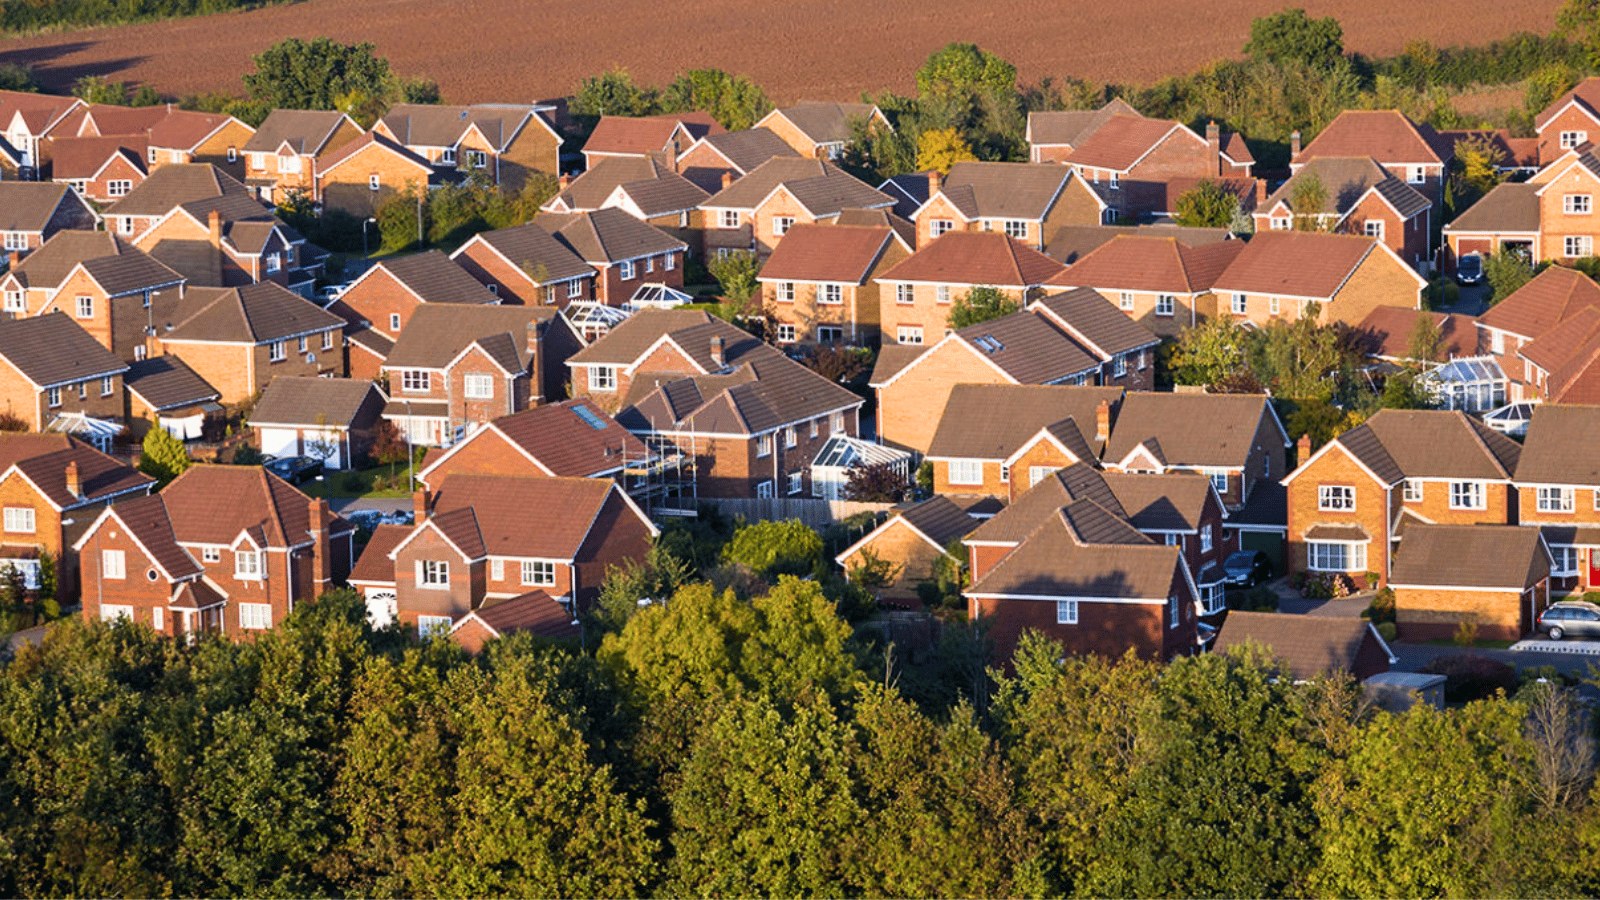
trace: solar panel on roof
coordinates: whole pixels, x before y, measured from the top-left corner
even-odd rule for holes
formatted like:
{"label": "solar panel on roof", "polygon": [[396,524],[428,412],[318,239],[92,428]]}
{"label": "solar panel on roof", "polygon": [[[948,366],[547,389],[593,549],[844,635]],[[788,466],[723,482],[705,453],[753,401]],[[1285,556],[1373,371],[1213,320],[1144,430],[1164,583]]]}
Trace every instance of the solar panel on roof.
{"label": "solar panel on roof", "polygon": [[574,413],[588,425],[596,430],[605,430],[607,426],[592,410],[582,406],[573,407]]}

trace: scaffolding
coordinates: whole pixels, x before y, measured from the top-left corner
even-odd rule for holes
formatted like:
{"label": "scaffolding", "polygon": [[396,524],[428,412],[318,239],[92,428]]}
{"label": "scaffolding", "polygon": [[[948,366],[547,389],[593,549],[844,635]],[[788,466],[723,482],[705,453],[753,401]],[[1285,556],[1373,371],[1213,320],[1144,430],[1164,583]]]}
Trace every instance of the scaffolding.
{"label": "scaffolding", "polygon": [[670,437],[656,434],[639,435],[645,447],[643,454],[623,450],[623,487],[650,517],[671,516],[693,517],[697,515],[698,505],[697,480],[697,440],[693,434],[684,435],[687,447]]}

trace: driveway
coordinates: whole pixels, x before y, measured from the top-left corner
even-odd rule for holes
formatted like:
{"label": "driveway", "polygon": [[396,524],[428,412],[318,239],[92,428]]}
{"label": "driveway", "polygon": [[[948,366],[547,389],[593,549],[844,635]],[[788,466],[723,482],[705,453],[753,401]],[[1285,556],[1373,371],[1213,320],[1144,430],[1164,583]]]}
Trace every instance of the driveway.
{"label": "driveway", "polygon": [[1521,668],[1528,668],[1549,666],[1566,675],[1584,677],[1589,675],[1591,667],[1600,664],[1600,656],[1583,653],[1557,651],[1538,647],[1546,642],[1524,642],[1521,646],[1531,645],[1531,649],[1493,649],[1424,644],[1414,644],[1397,641],[1389,645],[1399,660],[1393,667],[1395,671],[1417,671],[1433,660],[1442,656],[1476,655],[1490,658]]}
{"label": "driveway", "polygon": [[1461,286],[1458,303],[1448,306],[1441,306],[1435,311],[1473,316],[1481,315],[1488,307],[1489,286],[1485,284]]}

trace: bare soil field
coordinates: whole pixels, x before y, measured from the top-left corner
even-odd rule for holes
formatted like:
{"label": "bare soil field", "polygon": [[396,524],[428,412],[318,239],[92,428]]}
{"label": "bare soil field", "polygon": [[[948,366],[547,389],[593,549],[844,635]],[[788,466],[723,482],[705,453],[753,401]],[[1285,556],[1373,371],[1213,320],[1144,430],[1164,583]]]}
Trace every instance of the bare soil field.
{"label": "bare soil field", "polygon": [[[401,75],[433,77],[448,101],[527,100],[568,94],[583,76],[620,66],[645,83],[664,83],[686,68],[714,67],[750,76],[778,103],[803,99],[853,99],[863,91],[912,91],[915,70],[930,53],[951,41],[972,41],[1016,63],[1023,81],[1065,75],[1139,85],[1197,69],[1214,60],[1238,54],[1253,18],[1302,2],[1287,0],[1123,0],[1119,2],[991,0],[703,0],[681,6],[649,0],[308,0],[288,6],[145,24],[0,40],[0,63],[32,63],[50,90],[63,90],[80,76],[91,74],[150,84],[163,93],[242,92],[241,75],[252,69],[251,56],[283,38],[326,35],[345,42],[371,41]],[[1457,0],[1445,15],[1433,4],[1370,0],[1305,0],[1311,16],[1336,16],[1343,23],[1347,49],[1374,55],[1397,54],[1411,38],[1426,39],[1439,46],[1483,43],[1517,31],[1550,31],[1562,0]]]}

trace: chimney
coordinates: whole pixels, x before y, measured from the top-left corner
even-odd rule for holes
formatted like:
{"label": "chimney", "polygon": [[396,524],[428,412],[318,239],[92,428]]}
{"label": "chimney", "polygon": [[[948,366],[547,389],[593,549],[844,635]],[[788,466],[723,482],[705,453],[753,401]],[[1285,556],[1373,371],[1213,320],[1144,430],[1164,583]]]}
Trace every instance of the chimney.
{"label": "chimney", "polygon": [[1291,133],[1290,139],[1291,161],[1301,153],[1301,135],[1298,129]]}
{"label": "chimney", "polygon": [[1111,413],[1109,401],[1103,398],[1096,407],[1096,442],[1103,443],[1108,440],[1111,427]]}
{"label": "chimney", "polygon": [[572,176],[568,173],[563,173],[558,178],[558,189],[564,191],[569,187],[572,181]]}
{"label": "chimney", "polygon": [[222,244],[222,223],[220,213],[216,210],[212,210],[209,214],[208,218],[210,237],[210,241],[212,246],[220,249]]}
{"label": "chimney", "polygon": [[734,174],[730,171],[723,171],[721,178],[721,187],[725,189],[731,186],[734,180]]}
{"label": "chimney", "polygon": [[65,480],[67,492],[75,498],[83,498],[80,471],[76,461],[69,461],[65,468]]}
{"label": "chimney", "polygon": [[328,537],[328,531],[331,520],[331,513],[327,499],[309,499],[308,506],[309,529],[312,540],[312,576],[314,584],[314,595],[319,596],[331,585],[331,546]]}
{"label": "chimney", "polygon": [[1257,211],[1265,212],[1265,206],[1268,193],[1266,180],[1258,178],[1255,182],[1255,189],[1256,207]]}
{"label": "chimney", "polygon": [[1302,465],[1310,458],[1312,450],[1311,438],[1308,434],[1302,434],[1297,443],[1296,466]]}
{"label": "chimney", "polygon": [[1220,131],[1216,122],[1213,120],[1208,123],[1206,130],[1206,140],[1210,157],[1213,159],[1217,174],[1221,174],[1223,170],[1220,135]]}
{"label": "chimney", "polygon": [[936,170],[931,170],[927,173],[929,197],[931,197],[941,189],[942,185],[942,175]]}
{"label": "chimney", "polygon": [[710,339],[710,355],[713,363],[719,370],[725,367],[724,339],[720,336],[713,335]]}
{"label": "chimney", "polygon": [[414,524],[422,524],[428,517],[429,507],[433,498],[427,489],[419,489],[414,492]]}

